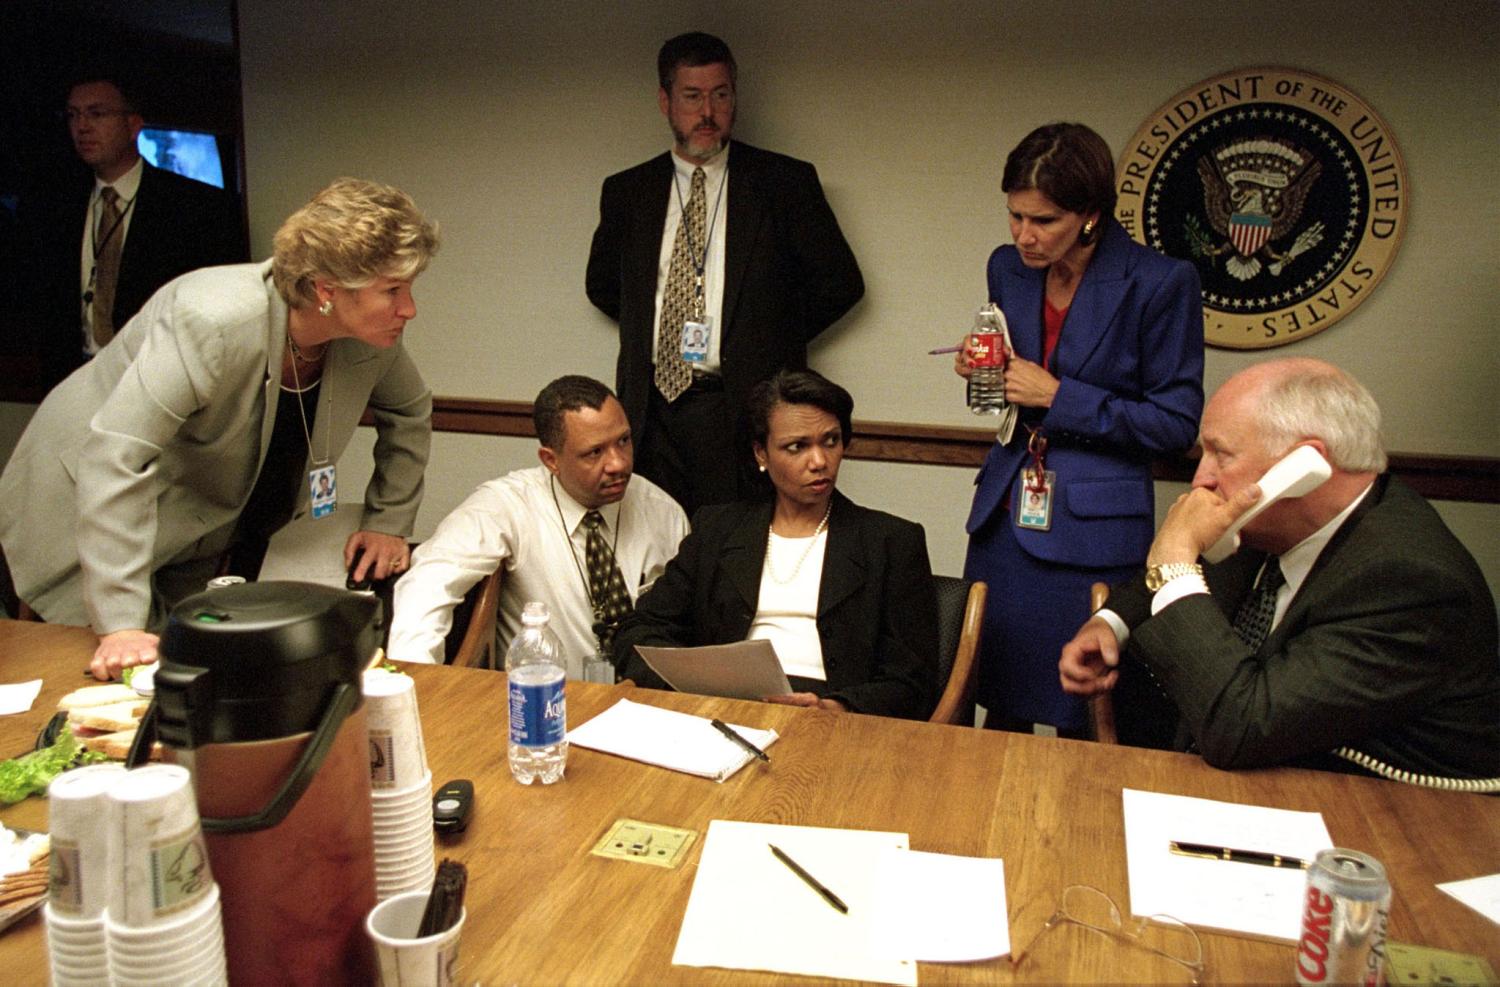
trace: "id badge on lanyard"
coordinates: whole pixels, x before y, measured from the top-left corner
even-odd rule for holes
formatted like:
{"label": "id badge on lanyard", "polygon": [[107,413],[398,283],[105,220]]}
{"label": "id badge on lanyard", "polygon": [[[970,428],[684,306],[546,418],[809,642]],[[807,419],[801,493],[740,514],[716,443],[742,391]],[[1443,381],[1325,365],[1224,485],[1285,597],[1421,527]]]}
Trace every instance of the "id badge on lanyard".
{"label": "id badge on lanyard", "polygon": [[313,518],[322,518],[334,513],[337,507],[337,494],[335,465],[331,464],[314,468],[308,474],[311,514]]}
{"label": "id badge on lanyard", "polygon": [[1032,429],[1027,448],[1032,457],[1031,464],[1022,470],[1020,487],[1013,498],[1017,505],[1016,523],[1018,527],[1042,531],[1050,530],[1053,499],[1056,487],[1056,473],[1046,469],[1045,456],[1048,439],[1038,430]]}

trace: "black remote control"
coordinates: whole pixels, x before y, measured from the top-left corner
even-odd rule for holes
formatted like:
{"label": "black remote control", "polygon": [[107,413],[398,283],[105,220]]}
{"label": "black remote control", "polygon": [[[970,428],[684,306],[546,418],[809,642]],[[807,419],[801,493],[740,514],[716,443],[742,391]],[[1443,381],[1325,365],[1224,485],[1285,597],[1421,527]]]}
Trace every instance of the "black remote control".
{"label": "black remote control", "polygon": [[434,829],[440,833],[460,833],[466,828],[473,808],[474,798],[474,787],[471,781],[463,779],[447,782],[439,788],[434,796],[433,805]]}

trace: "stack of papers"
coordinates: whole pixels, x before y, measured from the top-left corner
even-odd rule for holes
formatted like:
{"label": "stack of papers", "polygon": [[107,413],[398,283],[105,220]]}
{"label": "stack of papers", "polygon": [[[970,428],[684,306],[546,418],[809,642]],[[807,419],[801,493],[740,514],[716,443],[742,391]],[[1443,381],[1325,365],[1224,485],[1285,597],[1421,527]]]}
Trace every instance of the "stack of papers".
{"label": "stack of papers", "polygon": [[1171,841],[1199,843],[1311,860],[1320,851],[1334,846],[1321,814],[1254,806],[1126,789],[1122,792],[1131,913],[1141,917],[1164,913],[1194,927],[1239,933],[1294,943],[1299,939],[1307,873],[1296,867],[1282,868],[1172,854],[1168,846]]}
{"label": "stack of papers", "polygon": [[[709,719],[621,699],[615,705],[568,733],[568,739],[571,744],[722,782],[754,758],[752,754],[716,730]],[[765,751],[778,737],[776,731],[729,725],[750,743]]]}
{"label": "stack of papers", "polygon": [[[971,961],[1002,956],[1010,952],[1003,861],[909,851],[905,833],[832,829],[714,820],[710,825],[673,958],[676,965],[741,969],[870,981],[915,987],[918,961]],[[771,844],[781,849],[848,905],[847,913],[839,912],[770,851]]]}

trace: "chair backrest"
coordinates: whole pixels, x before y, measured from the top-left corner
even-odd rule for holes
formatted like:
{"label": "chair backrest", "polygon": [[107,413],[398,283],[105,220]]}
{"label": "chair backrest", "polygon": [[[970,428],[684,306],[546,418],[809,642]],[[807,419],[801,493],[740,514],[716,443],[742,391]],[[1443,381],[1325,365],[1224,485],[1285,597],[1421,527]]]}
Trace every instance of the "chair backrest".
{"label": "chair backrest", "polygon": [[933,722],[973,726],[975,717],[975,690],[977,670],[977,654],[987,593],[987,584],[954,577],[935,575],[933,579],[937,595],[939,644],[939,681],[945,684],[937,706],[929,719]]}
{"label": "chair backrest", "polygon": [[497,668],[500,663],[495,652],[496,629],[502,567],[498,568],[471,588],[455,608],[452,626],[445,640],[445,663],[464,667]]}
{"label": "chair backrest", "polygon": [[[1112,694],[1104,691],[1089,698],[1089,719],[1094,739],[1098,742],[1108,744],[1117,744],[1118,740]],[[1091,585],[1090,600],[1090,613],[1096,612],[1104,606],[1109,594],[1109,586],[1102,582],[1096,582]]]}

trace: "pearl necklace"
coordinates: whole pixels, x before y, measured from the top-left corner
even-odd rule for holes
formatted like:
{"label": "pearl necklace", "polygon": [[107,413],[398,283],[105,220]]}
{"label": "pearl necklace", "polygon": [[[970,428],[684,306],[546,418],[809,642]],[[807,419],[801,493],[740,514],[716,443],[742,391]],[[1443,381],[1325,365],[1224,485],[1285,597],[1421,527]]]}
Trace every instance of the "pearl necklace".
{"label": "pearl necklace", "polygon": [[826,530],[831,512],[832,503],[831,498],[827,509],[797,561],[790,575],[785,580],[776,574],[771,554],[774,531],[774,512],[772,521],[768,528],[766,555],[766,571],[774,583],[781,585],[789,585],[795,581],[802,566],[816,543],[818,538]]}

